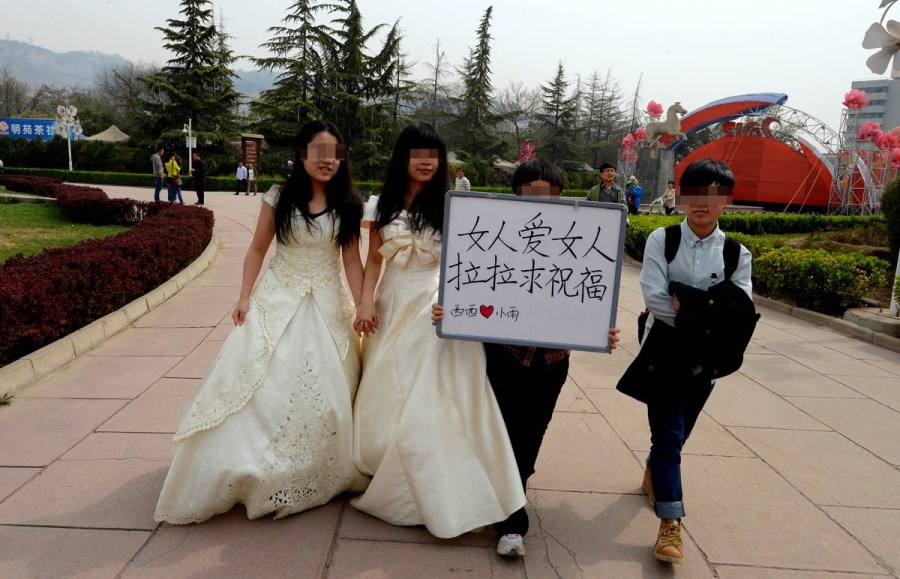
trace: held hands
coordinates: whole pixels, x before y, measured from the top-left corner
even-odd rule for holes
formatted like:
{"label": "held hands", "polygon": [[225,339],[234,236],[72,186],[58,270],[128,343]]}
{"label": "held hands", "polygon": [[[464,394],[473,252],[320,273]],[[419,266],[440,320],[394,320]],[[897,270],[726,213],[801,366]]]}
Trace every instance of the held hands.
{"label": "held hands", "polygon": [[677,297],[678,296],[673,296],[672,299],[672,303],[674,311],[677,313],[680,311],[680,302]]}
{"label": "held hands", "polygon": [[371,334],[374,334],[380,325],[380,319],[373,304],[367,301],[364,301],[357,306],[357,315],[353,325],[354,331],[367,337]]}
{"label": "held hands", "polygon": [[249,306],[249,299],[240,299],[234,309],[232,313],[232,319],[236,326],[240,326],[244,323]]}

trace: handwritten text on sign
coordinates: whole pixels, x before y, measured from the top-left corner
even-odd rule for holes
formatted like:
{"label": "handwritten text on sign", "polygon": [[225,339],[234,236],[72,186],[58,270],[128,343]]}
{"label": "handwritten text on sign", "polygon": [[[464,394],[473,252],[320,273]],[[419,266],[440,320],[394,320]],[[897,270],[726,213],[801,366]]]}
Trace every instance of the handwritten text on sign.
{"label": "handwritten text on sign", "polygon": [[446,313],[439,329],[443,337],[511,343],[522,343],[601,351],[607,348],[607,330],[614,322],[625,219],[623,208],[619,205],[557,199],[451,192],[446,202],[440,299]]}

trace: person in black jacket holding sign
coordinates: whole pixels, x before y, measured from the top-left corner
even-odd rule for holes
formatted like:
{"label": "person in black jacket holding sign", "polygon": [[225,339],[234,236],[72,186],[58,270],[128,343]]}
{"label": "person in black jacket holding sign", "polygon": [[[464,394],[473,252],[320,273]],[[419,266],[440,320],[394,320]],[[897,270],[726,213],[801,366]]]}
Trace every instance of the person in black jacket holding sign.
{"label": "person in black jacket holding sign", "polygon": [[735,177],[726,163],[702,158],[688,166],[680,178],[680,200],[687,218],[678,226],[657,229],[648,237],[640,279],[645,304],[649,311],[638,356],[619,382],[618,389],[646,403],[651,434],[651,446],[642,486],[661,521],[654,550],[657,560],[680,564],[684,559],[680,520],[685,514],[681,481],[681,451],[718,378],[737,369],[757,319],[752,302],[751,255],[747,249],[725,235],[718,227],[718,217],[730,200]]}
{"label": "person in black jacket holding sign", "polygon": [[[533,474],[544,435],[552,418],[556,403],[568,375],[570,350],[523,345],[484,343],[488,377],[502,415],[515,457],[523,487],[527,486],[527,480]],[[514,195],[559,198],[564,186],[563,174],[552,164],[544,160],[530,159],[521,164],[514,173],[512,181]],[[492,525],[498,536],[497,553],[509,557],[521,557],[525,555],[524,537],[529,529],[529,518],[523,506],[505,520]],[[617,348],[619,328],[610,328],[608,332],[610,351]],[[434,325],[443,318],[443,307],[434,303],[432,321]]]}

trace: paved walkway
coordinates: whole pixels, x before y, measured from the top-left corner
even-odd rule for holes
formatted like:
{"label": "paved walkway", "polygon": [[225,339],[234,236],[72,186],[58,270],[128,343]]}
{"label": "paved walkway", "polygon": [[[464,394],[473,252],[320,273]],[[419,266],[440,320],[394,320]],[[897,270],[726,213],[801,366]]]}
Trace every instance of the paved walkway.
{"label": "paved walkway", "polygon": [[[241,263],[258,213],[258,199],[213,192],[206,195],[222,245],[212,266],[179,294],[94,350],[20,392],[9,407],[0,408],[0,577],[368,577],[593,577],[850,578],[900,575],[900,355],[766,308],[741,373],[720,381],[685,452],[686,564],[673,568],[654,560],[650,549],[658,524],[639,488],[649,436],[643,406],[614,391],[614,384],[637,350],[631,325],[642,304],[635,267],[625,267],[618,309],[624,347],[613,355],[577,353],[529,489],[533,525],[524,561],[501,560],[494,552],[491,533],[474,533],[449,541],[436,540],[421,528],[396,528],[352,509],[345,498],[287,519],[247,521],[241,508],[197,526],[179,527],[156,524],[151,517],[171,457],[170,439],[183,409],[232,326],[229,315],[240,285]],[[149,198],[150,191],[108,187],[110,195]]]}

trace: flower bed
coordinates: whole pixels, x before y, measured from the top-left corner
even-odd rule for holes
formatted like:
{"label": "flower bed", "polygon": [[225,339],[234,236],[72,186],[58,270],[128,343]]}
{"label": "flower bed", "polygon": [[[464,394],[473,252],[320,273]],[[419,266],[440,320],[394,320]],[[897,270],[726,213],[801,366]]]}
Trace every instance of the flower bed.
{"label": "flower bed", "polygon": [[[842,315],[847,308],[857,306],[869,288],[887,283],[890,265],[888,261],[856,252],[844,253],[813,249],[784,248],[782,242],[759,235],[843,230],[885,220],[882,216],[847,216],[752,214],[724,214],[718,222],[724,231],[746,246],[754,256],[752,277],[755,293],[828,315]],[[642,260],[647,237],[657,228],[680,222],[683,217],[665,216],[642,216],[631,220],[631,226],[626,230],[625,249],[634,259]]]}
{"label": "flower bed", "polygon": [[214,220],[211,212],[203,208],[119,199],[111,200],[99,189],[62,184],[58,179],[0,176],[0,184],[11,190],[34,193],[57,198],[65,219],[99,225],[115,223],[133,225],[129,231],[109,238],[85,241],[73,246],[47,250],[36,256],[10,258],[0,269],[0,292],[5,297],[0,302],[0,366],[7,364],[68,334],[122,307],[157,287],[175,275],[196,259],[210,243]]}

